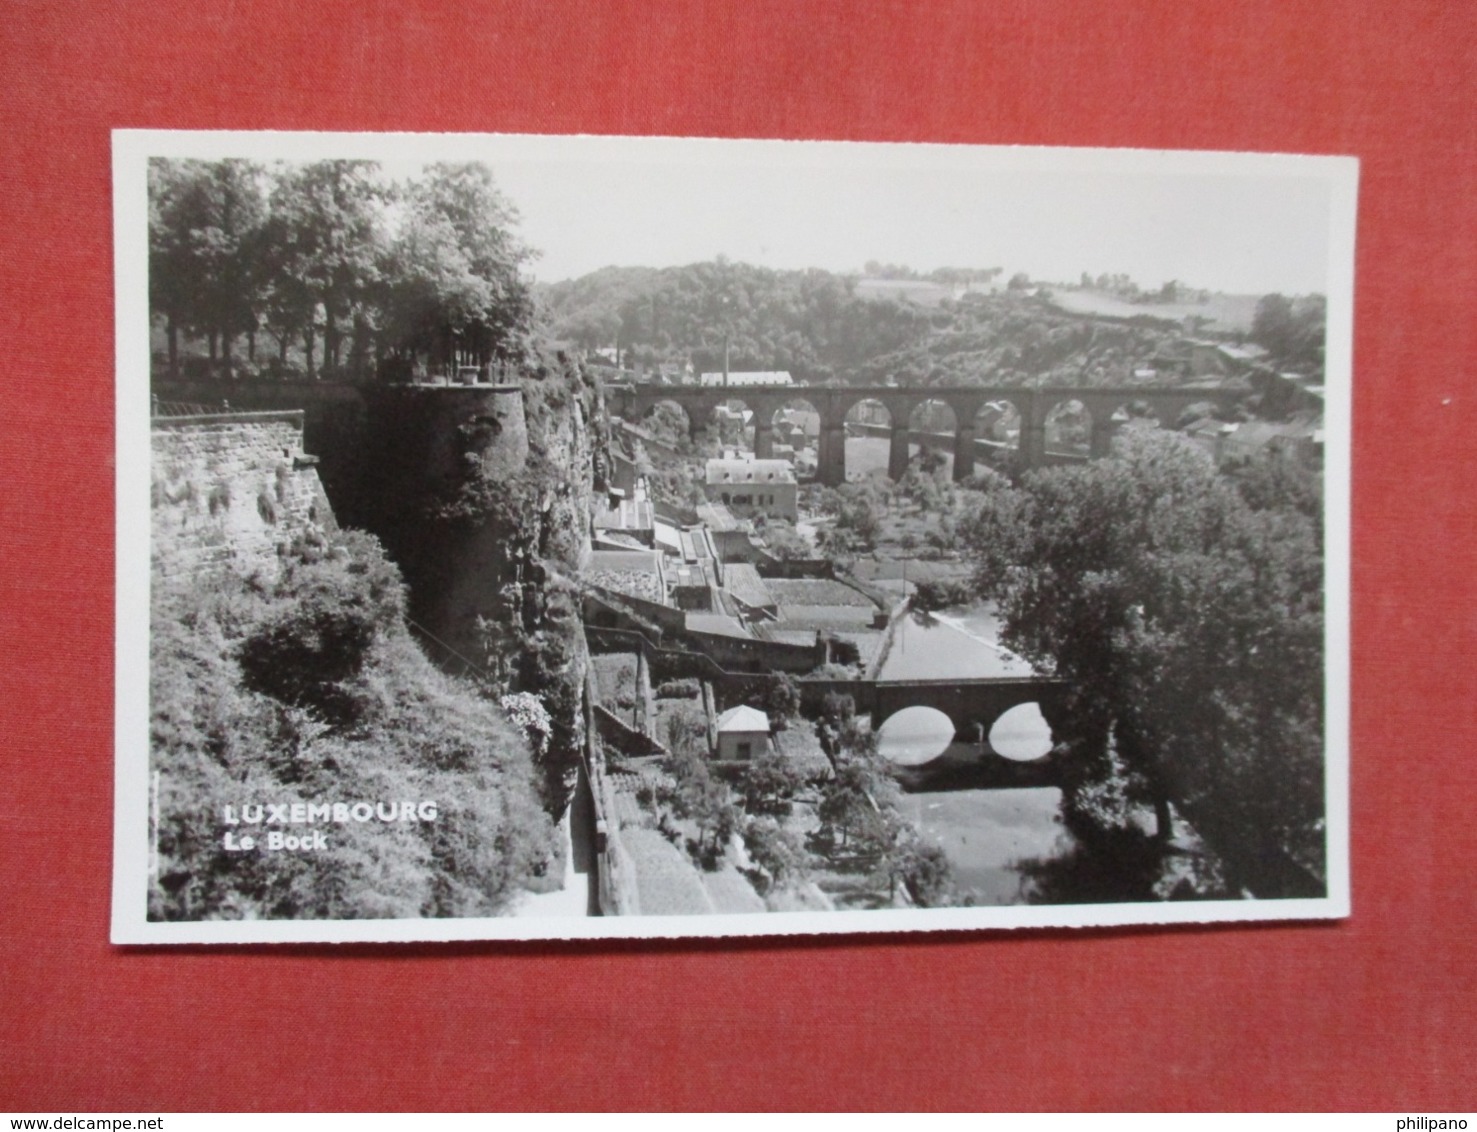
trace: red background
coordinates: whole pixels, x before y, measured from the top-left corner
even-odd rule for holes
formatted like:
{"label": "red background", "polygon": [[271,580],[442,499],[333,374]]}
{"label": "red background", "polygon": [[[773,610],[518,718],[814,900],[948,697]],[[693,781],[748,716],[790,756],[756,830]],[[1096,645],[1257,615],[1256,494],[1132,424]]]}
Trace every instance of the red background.
{"label": "red background", "polygon": [[[661,1107],[1289,1107],[1439,1110],[1477,1105],[1477,901],[1474,897],[1474,499],[1474,341],[1477,8],[1466,4],[1184,0],[1173,3],[735,3],[155,2],[124,5],[9,0],[0,27],[0,747],[0,1109]],[[1363,160],[1357,278],[1353,583],[1353,918],[1342,924],[789,942],[124,951],[107,944],[112,789],[113,366],[109,130],[118,126],[637,133],[1354,153]]]}

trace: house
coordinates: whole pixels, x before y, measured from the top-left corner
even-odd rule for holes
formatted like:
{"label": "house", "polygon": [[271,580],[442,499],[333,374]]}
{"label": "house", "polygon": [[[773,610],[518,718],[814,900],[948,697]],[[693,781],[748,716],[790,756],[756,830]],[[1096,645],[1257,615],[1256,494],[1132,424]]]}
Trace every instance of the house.
{"label": "house", "polygon": [[762,386],[789,386],[794,384],[792,376],[788,371],[734,371],[726,374],[722,372],[705,372],[700,375],[698,384],[705,387]]}
{"label": "house", "polygon": [[787,460],[742,458],[738,459],[716,458],[707,461],[705,491],[708,500],[722,503],[736,515],[763,514],[795,521],[798,516],[798,487],[792,463]]}
{"label": "house", "polygon": [[742,705],[730,709],[719,716],[716,727],[716,758],[721,761],[748,761],[766,752],[770,743],[770,725],[767,713],[751,707]]}

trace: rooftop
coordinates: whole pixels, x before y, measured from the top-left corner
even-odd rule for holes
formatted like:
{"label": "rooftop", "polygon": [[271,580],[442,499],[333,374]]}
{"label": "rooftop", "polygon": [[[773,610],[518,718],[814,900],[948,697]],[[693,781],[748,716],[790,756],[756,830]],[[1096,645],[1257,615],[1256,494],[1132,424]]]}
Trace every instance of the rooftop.
{"label": "rooftop", "polygon": [[754,566],[747,563],[736,562],[727,565],[724,571],[723,586],[724,590],[752,609],[762,609],[772,607],[777,603]]}
{"label": "rooftop", "polygon": [[698,504],[695,509],[700,520],[709,530],[721,532],[738,529],[739,523],[726,506],[720,503],[712,501]]}
{"label": "rooftop", "polygon": [[[749,386],[762,385],[779,385],[788,386],[794,383],[791,374],[787,371],[730,371],[727,376],[727,386],[745,385]],[[704,386],[721,386],[725,385],[723,372],[705,372],[700,375],[700,384]]]}
{"label": "rooftop", "polygon": [[662,575],[661,556],[657,551],[644,550],[596,550],[591,552],[588,562],[588,570],[596,570],[637,571],[658,576]]}
{"label": "rooftop", "polygon": [[720,613],[687,612],[685,619],[685,626],[688,632],[697,632],[748,639],[752,639],[750,635],[736,618]]}
{"label": "rooftop", "polygon": [[706,479],[707,484],[740,483],[796,483],[793,467],[789,461],[772,459],[715,459],[707,460]]}
{"label": "rooftop", "polygon": [[666,598],[660,553],[655,551],[595,549],[591,551],[583,573],[584,578],[592,585],[618,593],[662,604]]}
{"label": "rooftop", "polygon": [[769,718],[765,712],[746,705],[740,705],[722,713],[718,718],[716,728],[718,732],[769,732],[770,728]]}

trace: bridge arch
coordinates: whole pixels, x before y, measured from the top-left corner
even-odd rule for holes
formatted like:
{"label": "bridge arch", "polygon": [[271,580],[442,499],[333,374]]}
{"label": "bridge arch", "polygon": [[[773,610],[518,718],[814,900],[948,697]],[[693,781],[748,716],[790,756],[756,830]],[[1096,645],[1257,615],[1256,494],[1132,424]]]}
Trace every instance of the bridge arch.
{"label": "bridge arch", "polygon": [[805,480],[814,478],[818,470],[823,418],[815,403],[804,397],[790,397],[773,406],[766,406],[761,410],[756,435],[756,454],[762,458],[778,453],[794,461],[797,479]]}
{"label": "bridge arch", "polygon": [[877,730],[879,754],[896,766],[920,766],[939,758],[956,739],[957,727],[947,714],[933,707],[922,704],[900,708],[881,723]]}
{"label": "bridge arch", "polygon": [[1047,723],[1058,716],[1064,704],[1065,684],[1057,678],[1044,676],[954,680],[902,680],[878,681],[872,685],[871,719],[874,730],[880,729],[883,722],[904,708],[919,706],[929,707],[941,712],[953,722],[958,740],[974,743],[984,742],[997,720],[1010,710],[1022,705],[1033,704]]}
{"label": "bridge arch", "polygon": [[974,417],[975,449],[976,455],[993,464],[1012,464],[1018,459],[1025,416],[1016,400],[1006,397],[991,397],[980,406]]}
{"label": "bridge arch", "polygon": [[887,470],[890,457],[890,439],[898,430],[899,420],[892,407],[875,397],[860,397],[847,406],[842,417],[844,424],[844,449],[839,460],[845,482],[862,481],[873,475],[882,474]]}
{"label": "bridge arch", "polygon": [[1104,431],[1107,435],[1101,439],[1095,448],[1095,454],[1103,456],[1110,454],[1113,440],[1128,430],[1162,429],[1173,423],[1172,417],[1168,422],[1164,418],[1164,410],[1149,400],[1142,398],[1130,398],[1119,403],[1106,418]]}
{"label": "bridge arch", "polygon": [[1033,762],[1050,755],[1054,740],[1050,725],[1043,714],[1039,702],[1031,701],[1013,706],[999,715],[989,729],[986,739],[992,751],[1001,757],[1014,762]]}
{"label": "bridge arch", "polygon": [[1056,402],[1047,411],[1044,422],[1044,455],[1060,460],[1087,460],[1092,453],[1092,435],[1095,423],[1093,414],[1081,399],[1067,398]]}
{"label": "bridge arch", "polygon": [[637,416],[636,425],[657,443],[675,452],[690,448],[696,431],[699,417],[680,400],[673,398],[662,398],[650,402]]}
{"label": "bridge arch", "polygon": [[894,766],[905,789],[1001,788],[1059,784],[1054,733],[1049,718],[1061,708],[1061,689],[1053,681],[984,682],[951,695],[945,689],[918,683],[908,687],[876,685],[881,696],[872,713],[879,753]]}
{"label": "bridge arch", "polygon": [[1161,427],[1165,426],[1163,410],[1153,401],[1147,398],[1127,398],[1116,406],[1109,417],[1122,425],[1133,423]]}
{"label": "bridge arch", "polygon": [[735,447],[758,454],[758,434],[761,430],[759,412],[749,403],[749,399],[737,394],[731,394],[717,400],[711,410],[708,427],[712,428],[720,447]]}
{"label": "bridge arch", "polygon": [[901,445],[896,443],[898,429],[894,429],[894,441],[889,461],[889,476],[896,480],[903,476],[914,459],[919,459],[928,451],[942,458],[952,473],[955,445],[959,429],[959,419],[953,407],[948,401],[938,398],[926,398],[914,403],[908,415]]}

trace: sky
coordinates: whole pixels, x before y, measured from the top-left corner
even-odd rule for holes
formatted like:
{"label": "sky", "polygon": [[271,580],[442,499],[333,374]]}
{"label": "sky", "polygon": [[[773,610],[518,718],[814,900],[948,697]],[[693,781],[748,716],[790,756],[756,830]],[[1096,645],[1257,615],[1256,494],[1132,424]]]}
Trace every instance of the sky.
{"label": "sky", "polygon": [[[1082,274],[1124,273],[1148,289],[1173,279],[1195,287],[1241,294],[1329,292],[1330,280],[1351,273],[1354,162],[1347,158],[1217,153],[907,144],[509,135],[229,134],[156,134],[183,155],[273,158],[371,157],[382,162],[387,176],[406,176],[429,160],[484,161],[521,216],[520,236],[542,254],[530,266],[537,279],[551,283],[611,265],[666,267],[725,257],[774,268],[857,272],[870,260],[905,265],[921,272],[944,266],[1001,269],[1045,282],[1076,282]],[[1348,217],[1340,231],[1334,214]]]}
{"label": "sky", "polygon": [[838,272],[859,270],[869,259],[924,271],[946,266],[1004,269],[1044,281],[1076,281],[1081,274],[1124,273],[1146,288],[1176,279],[1197,287],[1234,293],[1327,291],[1329,194],[1325,183],[1309,178],[1251,179],[1225,176],[980,170],[790,168],[768,164],[739,170],[655,164],[613,170],[596,162],[493,162],[494,177],[520,211],[523,239],[543,253],[531,269],[544,282],[574,277],[607,265],[664,267],[712,259],[717,255],[774,268],[819,267]]}

